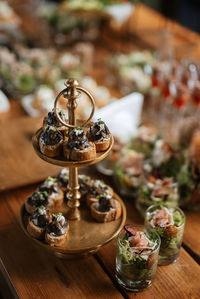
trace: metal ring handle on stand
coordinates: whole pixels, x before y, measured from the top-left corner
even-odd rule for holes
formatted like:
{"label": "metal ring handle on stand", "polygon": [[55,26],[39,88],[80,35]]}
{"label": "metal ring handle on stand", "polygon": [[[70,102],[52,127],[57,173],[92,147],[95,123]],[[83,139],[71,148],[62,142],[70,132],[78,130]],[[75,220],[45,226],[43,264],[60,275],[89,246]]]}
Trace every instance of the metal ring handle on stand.
{"label": "metal ring handle on stand", "polygon": [[[65,126],[69,128],[74,128],[77,126],[75,125],[71,125],[64,122],[61,118],[58,112],[57,111],[57,103],[60,97],[63,96],[65,97],[66,93],[68,90],[68,88],[66,88],[63,90],[58,94],[54,103],[54,113],[55,113],[58,120]],[[94,100],[92,96],[88,91],[81,87],[77,87],[76,90],[82,92],[86,94],[90,100],[90,101],[92,105],[92,110],[88,119],[84,122],[83,121],[82,127],[83,127],[90,121],[94,114],[95,108],[95,104]],[[78,95],[79,96],[81,93]]]}

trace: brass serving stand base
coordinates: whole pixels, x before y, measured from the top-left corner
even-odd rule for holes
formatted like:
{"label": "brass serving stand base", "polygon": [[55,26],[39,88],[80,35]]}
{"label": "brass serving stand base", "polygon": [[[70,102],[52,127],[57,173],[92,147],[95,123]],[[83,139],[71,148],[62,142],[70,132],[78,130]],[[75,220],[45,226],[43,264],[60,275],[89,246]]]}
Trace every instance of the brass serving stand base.
{"label": "brass serving stand base", "polygon": [[[109,147],[106,151],[97,153],[95,160],[75,161],[67,160],[62,156],[54,158],[48,157],[41,152],[39,146],[39,138],[42,131],[42,127],[34,135],[32,141],[35,152],[40,158],[49,163],[69,168],[69,182],[67,188],[68,190],[66,194],[67,202],[63,202],[63,206],[52,212],[62,212],[69,222],[69,232],[64,244],[59,247],[50,246],[42,241],[32,238],[29,234],[26,229],[29,215],[27,214],[23,205],[21,209],[21,224],[22,228],[26,234],[33,242],[39,246],[47,249],[59,257],[70,258],[92,254],[96,252],[100,247],[113,239],[119,232],[125,224],[126,216],[126,209],[124,203],[117,194],[114,194],[114,198],[119,201],[122,210],[121,217],[117,220],[105,223],[98,223],[91,217],[89,209],[83,199],[80,201],[81,195],[79,191],[78,176],[78,168],[88,166],[99,162],[106,158],[111,150],[113,143],[113,137],[111,138]],[[93,115],[95,107],[93,98],[86,90],[78,86],[78,82],[72,78],[66,81],[66,87],[56,98],[54,106],[54,111],[59,121],[65,126],[69,128],[69,133],[75,126],[79,125],[79,121],[75,119],[76,99],[83,91],[90,99],[93,107],[89,119],[82,124],[83,127],[87,129],[89,122]],[[68,117],[69,123],[67,124],[60,118],[57,109],[57,102],[61,96],[67,99]]]}

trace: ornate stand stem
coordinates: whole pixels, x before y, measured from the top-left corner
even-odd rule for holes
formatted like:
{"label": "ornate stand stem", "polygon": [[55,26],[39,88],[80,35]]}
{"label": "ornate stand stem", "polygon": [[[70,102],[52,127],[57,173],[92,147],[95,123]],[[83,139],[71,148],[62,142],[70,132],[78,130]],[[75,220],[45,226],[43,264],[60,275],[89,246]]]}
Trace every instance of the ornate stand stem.
{"label": "ornate stand stem", "polygon": [[[81,125],[83,126],[87,124],[94,114],[95,106],[94,100],[88,91],[81,87],[79,87],[78,81],[74,79],[69,79],[65,82],[66,88],[60,92],[56,98],[54,105],[54,111],[58,120],[65,126],[69,128],[69,134],[76,126],[76,121],[75,112],[77,105],[76,100],[82,92],[86,94],[89,98],[92,104],[92,110],[90,115],[88,119]],[[68,212],[67,218],[71,220],[80,220],[80,213],[78,208],[80,204],[79,200],[80,198],[78,179],[78,168],[69,168],[69,180],[67,197],[68,201],[67,205],[69,209]],[[68,115],[68,119],[69,123],[67,124],[60,118],[59,114],[56,109],[57,109],[57,103],[61,95],[65,97],[68,101],[67,103]]]}
{"label": "ornate stand stem", "polygon": [[[67,215],[67,218],[71,220],[79,220],[80,218],[80,212],[78,208],[80,205],[80,201],[79,203],[80,196],[78,180],[78,169],[76,168],[69,168],[69,182],[68,187],[67,198],[68,200],[67,205],[69,208]],[[67,88],[67,92],[66,96],[68,100],[67,106],[68,110],[68,113],[69,125],[74,126],[68,130],[71,131],[76,124],[75,111],[75,110],[77,106],[76,99],[78,95],[76,88],[78,86],[78,82],[77,81],[73,79],[68,79],[65,84]]]}
{"label": "ornate stand stem", "polygon": [[78,176],[78,169],[76,168],[70,168],[69,171],[69,180],[67,196],[68,200],[67,204],[69,208],[69,210],[67,214],[67,218],[71,220],[79,220],[80,218],[80,213],[78,208],[80,205],[80,204],[79,200],[81,196],[79,191]]}

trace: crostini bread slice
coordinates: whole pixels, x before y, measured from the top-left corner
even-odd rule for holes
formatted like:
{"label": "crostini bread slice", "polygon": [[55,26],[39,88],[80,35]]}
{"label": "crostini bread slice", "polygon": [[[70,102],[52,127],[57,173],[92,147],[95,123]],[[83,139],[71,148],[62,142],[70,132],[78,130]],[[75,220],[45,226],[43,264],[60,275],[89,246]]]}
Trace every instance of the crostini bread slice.
{"label": "crostini bread slice", "polygon": [[98,140],[95,140],[94,143],[96,148],[96,152],[99,152],[107,150],[109,148],[111,139],[111,134],[108,134],[107,136],[102,139]]}
{"label": "crostini bread slice", "polygon": [[34,225],[35,224],[31,221],[30,216],[28,220],[27,230],[29,234],[33,237],[37,239],[43,239],[45,234],[45,229],[47,228],[43,227],[41,229],[41,227]]}
{"label": "crostini bread slice", "polygon": [[69,229],[69,224],[67,224],[67,226],[65,234],[64,234],[60,236],[56,236],[52,234],[49,234],[47,231],[45,234],[45,239],[46,243],[50,245],[51,246],[60,246],[64,244],[62,243],[64,243],[68,233]]}
{"label": "crostini bread slice", "polygon": [[[99,199],[93,195],[87,194],[86,197],[86,203],[89,208],[91,205],[91,204],[96,203],[97,203]],[[107,185],[106,184],[107,190],[108,191],[104,191],[111,197],[112,197],[114,193],[113,189],[109,186]]]}
{"label": "crostini bread slice", "polygon": [[64,193],[61,188],[60,190],[59,188],[58,192],[54,192],[49,195],[49,199],[52,203],[52,206],[56,207],[60,207],[62,205],[64,198]]}
{"label": "crostini bread slice", "polygon": [[[30,205],[28,202],[28,199],[26,199],[25,202],[25,209],[28,213],[32,215],[34,212],[37,206]],[[53,204],[52,200],[49,200],[48,204],[44,206],[46,207],[46,208],[50,210],[51,208],[52,210]]]}
{"label": "crostini bread slice", "polygon": [[91,212],[92,217],[98,222],[109,222],[115,220],[117,220],[121,215],[121,207],[120,203],[116,200],[115,199],[111,199],[112,208],[109,211],[105,212],[100,212],[98,209],[98,203],[94,203],[90,206]]}
{"label": "crostini bread slice", "polygon": [[64,157],[68,160],[79,161],[92,160],[96,158],[96,151],[94,143],[90,142],[89,143],[89,144],[85,149],[81,150],[69,149],[66,142],[63,143],[63,147]]}
{"label": "crostini bread slice", "polygon": [[40,137],[39,139],[39,143],[40,151],[45,155],[49,157],[54,157],[58,156],[62,153],[62,149],[63,139],[60,140],[59,143],[58,143],[54,145],[46,145]]}

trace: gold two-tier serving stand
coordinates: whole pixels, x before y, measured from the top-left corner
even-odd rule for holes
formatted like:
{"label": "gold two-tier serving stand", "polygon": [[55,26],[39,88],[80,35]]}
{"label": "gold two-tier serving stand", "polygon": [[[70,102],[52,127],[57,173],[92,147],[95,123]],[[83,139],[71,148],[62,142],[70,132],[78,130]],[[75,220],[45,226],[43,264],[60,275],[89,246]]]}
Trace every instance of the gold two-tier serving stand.
{"label": "gold two-tier serving stand", "polygon": [[[92,165],[101,161],[109,154],[113,144],[113,138],[111,139],[109,147],[106,151],[97,153],[95,159],[82,161],[73,161],[67,160],[62,156],[54,158],[48,157],[41,152],[39,146],[39,138],[42,131],[42,127],[33,135],[32,142],[33,146],[36,153],[40,158],[49,163],[69,168],[69,179],[66,196],[67,201],[59,208],[59,212],[63,213],[69,222],[70,231],[63,246],[57,247],[52,247],[42,241],[32,238],[28,233],[26,229],[28,218],[28,216],[23,205],[21,209],[21,225],[25,233],[38,245],[54,252],[57,256],[69,258],[70,257],[86,255],[94,253],[103,245],[112,240],[119,232],[125,223],[126,217],[126,209],[124,203],[116,193],[114,193],[114,197],[121,204],[122,212],[121,217],[117,220],[106,223],[98,223],[91,217],[89,209],[86,206],[84,202],[80,201],[81,195],[79,191],[78,174],[78,168]],[[54,111],[58,120],[70,131],[79,126],[86,128],[92,124],[91,120],[94,114],[95,108],[94,99],[90,93],[79,85],[78,81],[74,79],[68,79],[65,83],[66,87],[57,96],[54,103]],[[89,118],[81,123],[76,117],[77,98],[81,95],[81,93],[86,94],[90,100],[92,105],[92,109]],[[68,123],[64,122],[59,115],[57,106],[61,97],[65,99],[68,112]]]}

